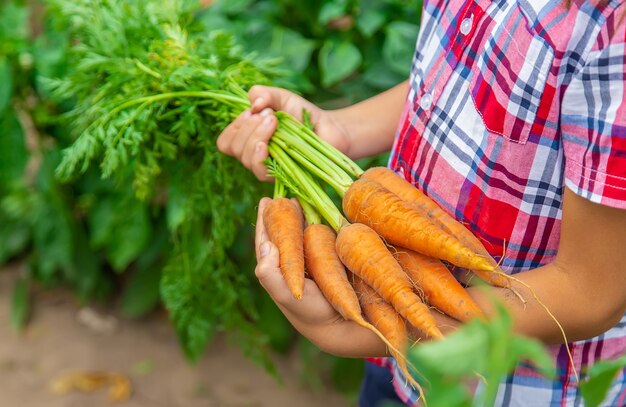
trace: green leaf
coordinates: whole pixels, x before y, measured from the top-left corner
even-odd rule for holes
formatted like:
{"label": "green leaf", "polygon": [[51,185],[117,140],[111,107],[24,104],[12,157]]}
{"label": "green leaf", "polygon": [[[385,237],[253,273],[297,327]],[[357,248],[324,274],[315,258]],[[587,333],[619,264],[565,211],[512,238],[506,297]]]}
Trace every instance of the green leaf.
{"label": "green leaf", "polygon": [[131,276],[127,286],[123,293],[121,307],[123,313],[132,318],[138,318],[147,314],[155,308],[160,300],[160,286],[161,270],[157,267],[146,267],[138,268]]}
{"label": "green leaf", "polygon": [[109,293],[112,288],[112,284],[103,271],[102,257],[94,251],[90,245],[88,238],[82,224],[78,224],[75,229],[74,246],[74,260],[71,274],[66,274],[66,279],[70,281],[75,287],[79,297],[84,302],[97,298],[99,299],[103,298]]}
{"label": "green leaf", "polygon": [[338,42],[330,39],[325,41],[320,51],[319,60],[322,77],[322,86],[329,87],[347,77],[358,69],[362,61],[362,57],[358,48],[353,44],[347,41]]}
{"label": "green leaf", "polygon": [[554,361],[541,342],[528,338],[520,336],[516,336],[510,341],[509,346],[511,348],[513,359],[518,360],[529,360],[535,368],[541,372],[544,376],[549,378],[554,376],[555,372]]}
{"label": "green leaf", "polygon": [[410,66],[419,30],[417,25],[401,21],[396,21],[388,25],[386,29],[386,36],[383,48],[383,53],[385,61],[394,71],[407,77],[410,71]]}
{"label": "green leaf", "polygon": [[175,254],[164,270],[160,285],[161,295],[170,313],[171,320],[175,327],[179,342],[187,358],[192,361],[197,361],[202,354],[208,342],[215,332],[215,326],[213,316],[210,312],[202,312],[206,309],[198,302],[202,301],[189,278],[186,262]]}
{"label": "green leaf", "polygon": [[108,243],[108,253],[110,261],[115,270],[121,271],[142,252],[148,242],[150,234],[151,227],[146,207],[140,201],[136,201],[128,205],[124,209],[120,207],[119,210],[125,210],[124,217],[116,226],[115,230]]}
{"label": "green leaf", "polygon": [[369,67],[364,73],[362,77],[363,81],[369,85],[379,89],[388,89],[398,84],[407,79],[407,77],[400,74],[393,70],[383,61],[377,61]]}
{"label": "green leaf", "polygon": [[55,159],[50,156],[46,156],[38,177],[38,185],[42,190],[36,211],[33,215],[33,239],[35,254],[35,276],[45,283],[52,283],[58,276],[57,272],[61,270],[68,272],[72,270],[74,247],[74,226],[69,207],[70,202],[62,195],[54,181],[53,174]]}
{"label": "green leaf", "polygon": [[181,184],[183,181],[178,177],[174,177],[170,185],[168,199],[166,209],[166,214],[167,224],[170,231],[176,231],[180,225],[187,221],[190,215],[188,209],[189,204],[188,200],[189,196],[185,194]]}
{"label": "green leaf", "polygon": [[[419,374],[416,379],[425,378],[426,398],[431,406],[454,406],[493,405],[501,381],[520,361],[528,361],[549,377],[554,373],[553,362],[543,345],[536,340],[516,335],[513,331],[513,320],[502,304],[496,304],[498,313],[487,321],[474,320],[464,325],[458,330],[441,341],[423,344],[410,350],[409,359]],[[467,380],[475,380],[478,373],[486,380],[485,387],[475,398],[466,389]]]}
{"label": "green leaf", "polygon": [[283,57],[285,65],[291,70],[298,72],[303,72],[308,65],[310,61],[312,53],[315,48],[315,41],[307,39],[297,32],[281,27],[274,27],[272,31],[272,37],[270,47],[270,51],[274,54]]}
{"label": "green leaf", "polygon": [[2,116],[4,111],[9,104],[12,96],[13,91],[11,66],[8,60],[5,56],[0,55],[0,116]]}
{"label": "green leaf", "polygon": [[91,238],[92,245],[97,248],[105,248],[108,260],[116,271],[123,271],[132,261],[136,259],[146,246],[151,232],[151,226],[146,204],[134,198],[130,189],[121,194],[113,194],[96,202],[89,217]]}
{"label": "green leaf", "polygon": [[322,7],[318,16],[318,21],[320,25],[325,25],[332,20],[343,16],[346,12],[347,2],[344,0],[333,0],[335,1],[326,2]]}
{"label": "green leaf", "polygon": [[245,12],[248,8],[249,9],[254,2],[254,0],[220,0],[210,7],[215,7],[219,11],[229,15],[234,15]]}
{"label": "green leaf", "polygon": [[32,51],[35,61],[35,69],[38,91],[42,92],[43,96],[47,98],[50,97],[45,90],[41,83],[41,78],[51,78],[63,76],[67,70],[69,41],[69,36],[67,31],[58,32],[50,29],[47,29],[44,35],[42,35],[35,40]]}
{"label": "green leaf", "polygon": [[294,342],[295,336],[295,330],[279,309],[271,298],[265,293],[259,296],[258,307],[259,318],[256,323],[261,331],[268,335],[270,346],[279,353],[284,354],[290,349]]}
{"label": "green leaf", "polygon": [[28,158],[28,153],[25,144],[23,130],[13,110],[9,108],[5,110],[4,114],[0,112],[0,193],[9,186],[17,184],[21,181]]}
{"label": "green leaf", "polygon": [[31,232],[28,224],[25,219],[11,219],[4,216],[0,210],[0,264],[3,264],[7,260],[23,251],[31,238]]}
{"label": "green leaf", "polygon": [[0,45],[0,51],[4,51],[5,54],[11,54],[16,55],[23,51],[23,48],[28,37],[28,28],[29,8],[19,2],[11,1],[0,6],[0,37],[3,41]]}
{"label": "green leaf", "polygon": [[29,280],[23,277],[18,279],[14,287],[12,296],[11,319],[11,326],[16,330],[21,330],[26,324],[30,312],[29,291]]}
{"label": "green leaf", "polygon": [[358,28],[364,36],[368,38],[375,34],[383,25],[385,22],[385,14],[381,11],[374,8],[362,8],[360,13],[356,17],[356,24]]}
{"label": "green leaf", "polygon": [[469,375],[476,371],[481,371],[485,368],[486,360],[486,353],[489,348],[489,335],[482,325],[472,321],[456,332],[448,336],[445,340],[427,343],[414,348],[411,352],[411,360],[418,371],[435,372],[444,372],[448,375],[458,376]]}
{"label": "green leaf", "polygon": [[618,372],[626,366],[626,355],[614,360],[609,360],[598,362],[589,369],[588,378],[580,384],[581,393],[586,407],[596,407],[600,405],[605,398],[612,382],[614,381]]}
{"label": "green leaf", "polygon": [[147,248],[137,260],[136,270],[134,270],[122,295],[121,306],[123,312],[128,316],[134,318],[142,317],[154,309],[160,303],[160,290],[161,270],[164,259],[171,251],[169,240],[169,234],[164,225],[160,224],[149,244]]}
{"label": "green leaf", "polygon": [[91,210],[89,216],[89,222],[90,230],[89,232],[91,244],[97,248],[105,247],[111,236],[115,227],[116,217],[116,213],[114,207],[114,200],[117,196],[113,195],[114,196],[103,197],[97,200]]}

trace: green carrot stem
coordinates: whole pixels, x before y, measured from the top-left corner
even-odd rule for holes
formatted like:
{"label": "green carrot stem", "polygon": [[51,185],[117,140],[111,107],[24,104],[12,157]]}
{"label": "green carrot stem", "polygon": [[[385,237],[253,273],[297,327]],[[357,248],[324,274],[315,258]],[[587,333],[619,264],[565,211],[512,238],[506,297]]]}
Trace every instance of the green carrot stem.
{"label": "green carrot stem", "polygon": [[292,128],[288,128],[281,122],[279,122],[274,137],[283,141],[288,145],[290,149],[298,149],[309,161],[317,166],[338,182],[344,184],[348,185],[352,183],[353,179],[346,171],[301,137],[299,133],[294,131]]}
{"label": "green carrot stem", "polygon": [[274,199],[279,198],[283,198],[287,197],[287,192],[285,187],[283,183],[280,179],[275,179],[274,190],[273,195]]}
{"label": "green carrot stem", "polygon": [[147,104],[171,99],[188,97],[193,98],[211,99],[228,105],[233,108],[233,117],[235,117],[245,109],[251,107],[247,98],[243,98],[227,91],[179,91],[177,92],[170,92],[131,99],[115,107],[107,114],[92,122],[85,131],[89,130],[100,123],[106,123],[112,117],[123,110],[138,104]]}
{"label": "green carrot stem", "polygon": [[308,225],[317,224],[322,223],[321,217],[317,211],[316,211],[314,206],[310,204],[304,199],[298,196],[298,201],[302,207],[305,219]]}
{"label": "green carrot stem", "polygon": [[238,96],[226,92],[210,91],[181,91],[177,92],[171,92],[136,98],[128,101],[119,105],[106,116],[111,116],[116,114],[120,111],[137,104],[147,102],[155,102],[168,99],[189,97],[196,98],[214,99],[214,100],[229,104],[234,107],[242,107],[245,111],[245,106],[249,106],[249,101]]}
{"label": "green carrot stem", "polygon": [[338,232],[347,221],[341,214],[332,201],[319,185],[315,181],[310,174],[300,168],[287,153],[274,143],[269,143],[268,149],[271,156],[290,179],[297,186],[301,193],[306,194],[317,210],[332,228]]}
{"label": "green carrot stem", "polygon": [[297,121],[294,117],[283,112],[277,112],[276,114],[280,121],[284,123],[286,127],[299,134],[309,143],[346,171],[350,175],[355,178],[359,178],[364,171],[353,161],[340,151],[316,135],[314,131]]}
{"label": "green carrot stem", "polygon": [[[303,153],[298,147],[284,141],[283,130],[279,129],[270,141],[279,145],[287,154],[310,172],[321,179],[329,185],[343,198],[352,181],[345,172],[337,173],[334,166],[318,156],[319,152],[315,150]],[[316,163],[314,165],[312,161]]]}

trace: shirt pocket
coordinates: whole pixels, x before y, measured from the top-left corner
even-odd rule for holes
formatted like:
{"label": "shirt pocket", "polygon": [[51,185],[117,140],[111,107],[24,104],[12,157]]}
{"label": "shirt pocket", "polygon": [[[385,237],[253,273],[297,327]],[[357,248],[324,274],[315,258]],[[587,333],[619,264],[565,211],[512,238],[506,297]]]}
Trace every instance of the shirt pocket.
{"label": "shirt pocket", "polygon": [[499,24],[495,25],[491,34],[480,48],[473,65],[469,89],[474,104],[488,131],[502,136],[514,142],[525,145],[536,117],[542,96],[554,57],[554,49],[528,25],[528,20],[517,6],[514,11]]}

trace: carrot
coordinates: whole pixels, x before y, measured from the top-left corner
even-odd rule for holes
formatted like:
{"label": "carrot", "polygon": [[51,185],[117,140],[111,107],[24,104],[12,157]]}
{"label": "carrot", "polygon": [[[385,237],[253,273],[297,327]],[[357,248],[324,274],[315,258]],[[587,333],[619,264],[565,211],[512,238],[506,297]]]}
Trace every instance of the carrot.
{"label": "carrot", "polygon": [[328,226],[321,224],[312,224],[305,229],[304,236],[305,262],[307,271],[327,299],[344,319],[358,322],[362,317],[358,299],[347,278],[345,269],[335,250],[335,244],[336,236],[334,231]]}
{"label": "carrot", "polygon": [[412,290],[411,284],[407,276],[376,232],[366,225],[356,223],[343,226],[339,231],[336,242],[336,251],[343,264],[352,272],[363,279],[367,284],[373,288],[405,318],[415,327],[419,329],[432,338],[439,339],[443,336],[428,308]]}
{"label": "carrot", "polygon": [[304,251],[303,247],[304,233],[304,226],[303,215],[297,206],[290,200],[286,198],[276,198],[271,201],[266,208],[263,214],[263,221],[269,238],[278,248],[280,259],[280,268],[288,287],[296,299],[301,299],[303,294],[304,286]]}
{"label": "carrot", "polygon": [[463,245],[454,237],[443,231],[410,205],[378,183],[365,178],[361,178],[352,184],[346,193],[342,202],[344,212],[350,221],[367,224],[389,243],[408,248],[433,257],[446,260],[457,266],[475,270],[494,270],[486,259],[477,255]]}
{"label": "carrot", "polygon": [[[355,290],[358,295],[359,301],[368,320],[393,344],[396,349],[408,349],[409,337],[405,323],[403,319],[392,306],[385,302],[382,297],[378,294],[359,277],[351,273],[351,279]],[[421,387],[409,372],[408,367],[402,355],[397,355],[391,352],[397,362],[399,367],[408,381],[417,389],[421,392]]]}
{"label": "carrot", "polygon": [[390,249],[398,262],[418,289],[423,292],[426,302],[449,316],[464,322],[477,317],[484,317],[483,312],[468,293],[454,277],[448,268],[440,260],[406,249],[397,247]]}
{"label": "carrot", "polygon": [[336,253],[335,245],[336,237],[335,232],[328,226],[321,224],[311,224],[304,231],[305,264],[308,272],[318,286],[323,295],[340,314],[344,319],[353,321],[375,333],[388,347],[392,353],[398,354],[398,359],[405,359],[401,352],[405,346],[398,347],[396,343],[390,341],[377,329],[363,318],[359,300],[353,288],[348,280],[344,266]]}
{"label": "carrot", "polygon": [[463,245],[484,258],[493,268],[494,272],[487,272],[480,270],[473,270],[479,277],[495,286],[508,288],[510,285],[510,280],[506,278],[503,272],[478,238],[460,222],[451,216],[425,194],[402,177],[390,169],[385,167],[373,167],[364,172],[362,178],[370,179],[379,183],[391,192],[395,194],[401,199],[429,216],[433,222],[440,226],[444,231],[457,238]]}

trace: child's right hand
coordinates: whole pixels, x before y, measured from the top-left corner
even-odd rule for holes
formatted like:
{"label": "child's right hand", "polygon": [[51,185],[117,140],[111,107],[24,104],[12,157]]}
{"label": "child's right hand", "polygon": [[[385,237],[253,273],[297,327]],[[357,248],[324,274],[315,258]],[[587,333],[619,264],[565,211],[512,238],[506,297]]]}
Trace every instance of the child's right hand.
{"label": "child's right hand", "polygon": [[335,112],[323,110],[297,95],[284,89],[257,85],[252,87],[248,93],[252,106],[250,110],[246,110],[231,123],[220,135],[217,140],[217,147],[221,152],[235,157],[247,168],[253,172],[259,180],[266,181],[272,180],[267,173],[267,169],[263,162],[268,156],[267,144],[276,129],[277,120],[273,113],[278,110],[286,112],[302,121],[302,108],[310,112],[312,122],[318,135],[344,153],[349,155],[350,144],[348,131],[337,116]]}

